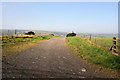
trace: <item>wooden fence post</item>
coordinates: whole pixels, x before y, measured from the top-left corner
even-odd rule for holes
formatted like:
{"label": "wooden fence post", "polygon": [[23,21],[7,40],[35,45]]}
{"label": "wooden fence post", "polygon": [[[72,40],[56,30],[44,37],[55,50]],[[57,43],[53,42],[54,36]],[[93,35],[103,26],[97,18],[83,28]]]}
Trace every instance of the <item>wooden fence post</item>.
{"label": "wooden fence post", "polygon": [[119,48],[120,46],[115,44],[117,43],[116,42],[120,40],[116,40],[116,37],[113,37],[113,43],[110,49],[111,52],[112,50],[112,54],[117,56],[120,57],[119,53],[116,52],[119,52],[119,49],[116,49],[116,47]]}
{"label": "wooden fence post", "polygon": [[120,55],[120,38],[118,38],[118,52]]}
{"label": "wooden fence post", "polygon": [[102,48],[102,36],[101,39],[100,44]]}
{"label": "wooden fence post", "polygon": [[113,52],[117,53],[116,52],[116,37],[113,37]]}
{"label": "wooden fence post", "polygon": [[91,40],[91,33],[89,36],[89,40]]}
{"label": "wooden fence post", "polygon": [[95,45],[96,43],[96,36],[95,38]]}
{"label": "wooden fence post", "polygon": [[9,29],[8,31],[8,36],[9,34]]}
{"label": "wooden fence post", "polygon": [[16,34],[16,29],[15,31],[15,36]]}
{"label": "wooden fence post", "polygon": [[85,35],[84,33],[84,37],[85,39]]}

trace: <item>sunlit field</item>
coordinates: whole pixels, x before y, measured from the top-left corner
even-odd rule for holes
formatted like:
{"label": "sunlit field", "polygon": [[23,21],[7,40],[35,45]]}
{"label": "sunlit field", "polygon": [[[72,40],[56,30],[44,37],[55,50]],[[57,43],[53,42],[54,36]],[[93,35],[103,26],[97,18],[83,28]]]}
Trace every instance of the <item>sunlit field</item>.
{"label": "sunlit field", "polygon": [[40,35],[36,36],[36,35],[31,36],[19,35],[16,36],[12,35],[3,35],[2,37],[4,38],[1,40],[1,44],[0,45],[2,45],[2,54],[3,52],[2,56],[3,54],[3,59],[14,54],[15,53],[17,53],[23,51],[28,48],[42,41],[47,40],[54,37],[58,37],[59,36],[45,35]]}
{"label": "sunlit field", "polygon": [[[82,38],[76,37],[68,37],[67,36],[66,41],[68,45],[73,51],[77,51],[77,56],[79,56],[85,59],[86,59],[91,62],[97,64],[101,65],[108,68],[116,69],[120,69],[120,60],[117,56],[110,54],[112,53],[108,50],[103,49],[105,48],[109,48],[112,44],[112,39],[107,38],[105,39],[101,39],[97,38],[96,41],[96,43],[97,45],[101,45],[103,48],[100,47],[93,44],[90,42]],[[96,39],[92,38],[92,42],[95,42],[94,40]],[[101,42],[102,40],[102,44]]]}

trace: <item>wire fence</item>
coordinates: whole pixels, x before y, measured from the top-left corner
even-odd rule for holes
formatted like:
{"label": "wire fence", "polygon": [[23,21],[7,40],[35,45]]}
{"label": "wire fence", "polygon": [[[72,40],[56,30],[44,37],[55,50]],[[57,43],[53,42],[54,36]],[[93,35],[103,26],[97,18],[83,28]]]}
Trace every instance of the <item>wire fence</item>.
{"label": "wire fence", "polygon": [[[118,38],[114,37],[113,38],[111,37],[112,38],[108,37],[95,37],[90,34],[86,34],[88,35],[82,35],[78,36],[88,41],[92,44],[98,47],[100,47],[104,49],[112,52],[112,54],[117,55],[115,56],[119,56],[120,54],[120,45],[119,47],[120,40]],[[116,39],[117,39],[117,40],[116,41]]]}

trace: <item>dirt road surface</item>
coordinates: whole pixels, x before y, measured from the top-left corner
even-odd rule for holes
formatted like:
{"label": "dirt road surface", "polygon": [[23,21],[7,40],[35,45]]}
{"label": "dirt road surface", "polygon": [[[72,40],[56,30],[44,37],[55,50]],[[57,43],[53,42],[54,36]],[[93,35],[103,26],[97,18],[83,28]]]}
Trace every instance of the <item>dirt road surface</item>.
{"label": "dirt road surface", "polygon": [[60,37],[56,38],[53,38],[49,40],[44,41],[36,45],[31,47],[23,52],[20,53],[8,58],[4,60],[2,64],[3,74],[3,78],[104,78],[117,77],[117,75],[115,72],[109,71],[102,72],[102,68],[98,68],[89,64],[83,60],[79,58],[73,54],[71,52],[67,47],[65,43],[65,38],[61,38]]}

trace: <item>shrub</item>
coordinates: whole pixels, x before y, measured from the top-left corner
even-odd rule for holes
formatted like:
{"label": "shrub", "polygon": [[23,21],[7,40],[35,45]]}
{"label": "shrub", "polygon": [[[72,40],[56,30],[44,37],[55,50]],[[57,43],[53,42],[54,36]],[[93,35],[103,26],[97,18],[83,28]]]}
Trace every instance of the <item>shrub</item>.
{"label": "shrub", "polygon": [[72,37],[77,35],[74,33],[69,33],[69,35],[68,33],[66,37]]}
{"label": "shrub", "polygon": [[53,34],[48,34],[53,36],[55,35]]}
{"label": "shrub", "polygon": [[30,31],[24,34],[28,35],[34,35],[36,34],[32,31]]}

